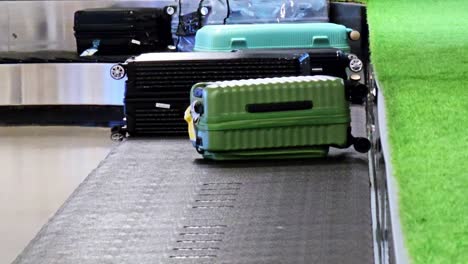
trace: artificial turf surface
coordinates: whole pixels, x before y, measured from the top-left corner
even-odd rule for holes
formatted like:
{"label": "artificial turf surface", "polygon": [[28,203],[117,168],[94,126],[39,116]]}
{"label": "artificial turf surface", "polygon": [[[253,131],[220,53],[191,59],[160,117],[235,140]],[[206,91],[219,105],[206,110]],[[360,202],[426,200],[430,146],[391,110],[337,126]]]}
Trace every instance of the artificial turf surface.
{"label": "artificial turf surface", "polygon": [[413,263],[468,263],[468,53],[468,0],[368,0],[368,13],[371,36],[372,59],[385,96],[390,139],[393,169],[399,186],[400,212],[406,244]]}

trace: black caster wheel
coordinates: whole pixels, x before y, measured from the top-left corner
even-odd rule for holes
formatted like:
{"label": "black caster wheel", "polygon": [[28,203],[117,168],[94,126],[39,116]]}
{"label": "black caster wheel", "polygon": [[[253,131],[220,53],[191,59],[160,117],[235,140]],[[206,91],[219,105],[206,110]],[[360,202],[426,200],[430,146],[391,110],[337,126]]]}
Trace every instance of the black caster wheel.
{"label": "black caster wheel", "polygon": [[110,70],[110,74],[113,79],[118,80],[123,79],[125,77],[126,73],[125,69],[122,65],[118,64],[112,66]]}
{"label": "black caster wheel", "polygon": [[361,105],[364,103],[367,98],[368,92],[368,88],[366,85],[360,84],[355,86],[354,86],[351,91],[351,103]]}
{"label": "black caster wheel", "polygon": [[206,152],[204,150],[198,147],[197,146],[196,151],[200,154],[202,155]]}
{"label": "black caster wheel", "polygon": [[110,137],[112,141],[117,142],[123,141],[123,140],[126,136],[126,131],[124,128],[117,126],[115,126],[111,128],[111,133]]}
{"label": "black caster wheel", "polygon": [[123,140],[125,137],[125,135],[121,132],[113,132],[110,137],[112,141],[117,142],[123,141]]}
{"label": "black caster wheel", "polygon": [[122,142],[125,137],[125,135],[121,132],[113,132],[110,137],[112,141],[117,142]]}
{"label": "black caster wheel", "polygon": [[349,68],[352,72],[357,73],[362,71],[364,67],[364,63],[355,55],[354,54],[350,54],[348,57],[349,61],[350,60],[349,64]]}
{"label": "black caster wheel", "polygon": [[353,145],[354,149],[358,152],[363,153],[367,153],[371,148],[371,143],[367,138],[357,137],[359,138],[355,138]]}

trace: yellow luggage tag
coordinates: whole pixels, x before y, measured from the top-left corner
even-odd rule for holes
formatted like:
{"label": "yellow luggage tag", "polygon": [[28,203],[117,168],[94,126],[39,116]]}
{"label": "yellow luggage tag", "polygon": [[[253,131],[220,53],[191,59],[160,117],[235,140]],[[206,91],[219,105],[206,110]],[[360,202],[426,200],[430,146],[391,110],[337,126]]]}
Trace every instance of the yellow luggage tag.
{"label": "yellow luggage tag", "polygon": [[196,135],[194,122],[192,117],[191,110],[192,106],[189,106],[186,110],[184,116],[184,118],[188,125],[188,132],[190,140],[194,142],[196,141]]}

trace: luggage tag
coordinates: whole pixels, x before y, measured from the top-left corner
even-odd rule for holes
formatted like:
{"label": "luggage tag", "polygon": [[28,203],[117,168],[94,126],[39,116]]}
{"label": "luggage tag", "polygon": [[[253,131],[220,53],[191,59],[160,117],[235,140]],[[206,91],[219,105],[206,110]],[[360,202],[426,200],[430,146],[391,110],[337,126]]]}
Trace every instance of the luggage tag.
{"label": "luggage tag", "polygon": [[188,125],[188,130],[190,141],[192,141],[192,143],[195,143],[196,141],[196,134],[194,122],[192,116],[192,106],[189,106],[186,110],[184,116],[184,118]]}
{"label": "luggage tag", "polygon": [[97,40],[93,40],[93,46],[90,48],[82,52],[80,56],[83,57],[89,56],[93,56],[97,51],[98,53],[98,48],[100,44],[100,40],[98,38]]}
{"label": "luggage tag", "polygon": [[189,137],[193,145],[196,147],[196,143],[197,133],[195,123],[197,123],[201,115],[194,110],[195,104],[196,106],[197,101],[195,101],[186,109],[185,113],[184,118],[188,124],[188,127]]}

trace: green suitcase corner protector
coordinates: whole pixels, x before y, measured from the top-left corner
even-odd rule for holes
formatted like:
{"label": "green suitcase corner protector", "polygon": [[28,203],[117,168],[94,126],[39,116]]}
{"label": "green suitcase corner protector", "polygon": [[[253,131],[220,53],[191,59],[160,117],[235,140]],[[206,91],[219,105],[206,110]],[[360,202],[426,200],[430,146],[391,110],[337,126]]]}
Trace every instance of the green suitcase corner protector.
{"label": "green suitcase corner protector", "polygon": [[344,83],[341,78],[325,76],[303,76],[299,77],[287,77],[204,83],[198,83],[191,88],[191,104],[186,111],[185,118],[188,123],[190,139],[197,150],[204,158],[218,160],[247,159],[268,159],[322,157],[327,155],[329,146],[346,147],[348,142],[348,131],[351,121],[349,104],[345,97]]}
{"label": "green suitcase corner protector", "polygon": [[341,25],[330,23],[286,23],[282,24],[258,24],[226,25],[206,25],[197,32],[194,51],[228,51],[246,49],[266,49],[281,48],[285,49],[312,48],[336,48],[348,52],[350,51],[349,38],[349,34],[353,30]]}

